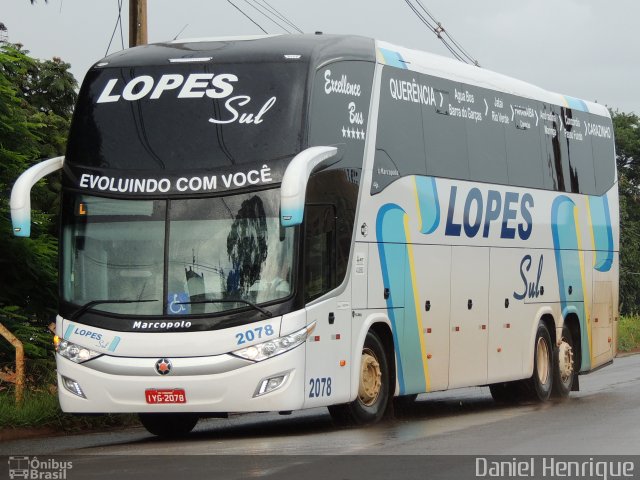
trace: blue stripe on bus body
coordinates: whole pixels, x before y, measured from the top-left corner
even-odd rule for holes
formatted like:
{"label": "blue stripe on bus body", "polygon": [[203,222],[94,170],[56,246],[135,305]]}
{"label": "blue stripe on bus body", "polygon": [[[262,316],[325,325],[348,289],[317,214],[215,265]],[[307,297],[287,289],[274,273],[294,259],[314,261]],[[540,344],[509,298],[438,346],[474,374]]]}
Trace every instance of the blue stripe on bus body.
{"label": "blue stripe on bus body", "polygon": [[594,267],[597,271],[606,272],[611,269],[613,262],[613,237],[608,199],[606,195],[600,197],[589,197],[589,204],[591,215],[591,221],[596,259],[595,257]]}
{"label": "blue stripe on bus body", "polygon": [[[582,363],[580,370],[588,370],[591,364],[590,357],[590,345],[585,313],[584,309],[585,293],[580,262],[579,242],[576,222],[574,214],[575,204],[568,196],[560,195],[553,201],[551,225],[555,252],[555,257],[562,313],[573,311],[577,314],[579,320],[581,333]],[[573,293],[569,296],[568,289],[571,285]],[[579,301],[571,300],[578,297]]]}
{"label": "blue stripe on bus body", "polygon": [[63,336],[64,339],[67,340],[69,339],[75,326],[73,323],[70,323],[65,332]]}
{"label": "blue stripe on bus body", "polygon": [[119,336],[115,336],[108,348],[108,351],[113,352],[115,351],[121,339]]}
{"label": "blue stripe on bus body", "polygon": [[406,63],[399,52],[394,51],[383,48],[378,48],[383,57],[386,64],[394,67],[403,69],[407,69]]}
{"label": "blue stripe on bus body", "polygon": [[392,325],[397,364],[398,382],[401,394],[424,392],[426,387],[424,364],[415,308],[414,287],[412,279],[404,227],[405,211],[396,204],[386,204],[379,210],[376,223],[378,246],[384,287],[389,289],[390,294],[386,301],[388,314]]}
{"label": "blue stripe on bus body", "polygon": [[418,206],[420,210],[421,221],[420,230],[422,234],[431,234],[436,230],[440,222],[440,209],[435,178],[431,177],[426,177],[416,176],[415,181],[418,199]]}
{"label": "blue stripe on bus body", "polygon": [[582,100],[577,98],[565,95],[564,94],[564,98],[569,108],[578,110],[584,112],[589,112],[587,104]]}

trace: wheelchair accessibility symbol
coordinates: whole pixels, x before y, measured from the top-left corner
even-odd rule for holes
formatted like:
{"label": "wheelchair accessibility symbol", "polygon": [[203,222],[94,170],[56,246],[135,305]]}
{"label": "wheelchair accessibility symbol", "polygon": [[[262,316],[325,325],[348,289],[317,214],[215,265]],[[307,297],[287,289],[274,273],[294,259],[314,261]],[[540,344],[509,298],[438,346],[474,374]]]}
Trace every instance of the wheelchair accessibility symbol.
{"label": "wheelchair accessibility symbol", "polygon": [[168,307],[168,315],[184,315],[190,313],[190,305],[186,304],[190,299],[187,293],[183,292],[175,293],[170,292],[167,299]]}

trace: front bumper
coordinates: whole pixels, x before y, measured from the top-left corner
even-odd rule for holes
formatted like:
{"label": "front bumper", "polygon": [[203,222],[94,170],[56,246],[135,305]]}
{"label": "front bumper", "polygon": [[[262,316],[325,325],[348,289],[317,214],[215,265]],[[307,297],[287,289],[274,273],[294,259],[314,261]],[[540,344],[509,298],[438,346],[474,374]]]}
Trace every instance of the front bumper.
{"label": "front bumper", "polygon": [[[210,357],[173,358],[174,367],[169,374],[162,376],[155,371],[155,364],[160,358],[130,358],[103,356],[83,364],[78,364],[56,354],[60,403],[63,411],[73,413],[88,413],[187,412],[210,413],[245,412],[294,410],[302,408],[304,401],[304,372],[306,343],[292,350],[264,361],[255,363],[239,360],[229,355]],[[145,395],[146,389],[185,389],[186,404],[148,404]],[[254,396],[259,385],[266,379],[284,373],[288,377],[278,389],[260,396]],[[73,394],[64,387],[61,376],[71,379],[80,386],[86,398]]]}

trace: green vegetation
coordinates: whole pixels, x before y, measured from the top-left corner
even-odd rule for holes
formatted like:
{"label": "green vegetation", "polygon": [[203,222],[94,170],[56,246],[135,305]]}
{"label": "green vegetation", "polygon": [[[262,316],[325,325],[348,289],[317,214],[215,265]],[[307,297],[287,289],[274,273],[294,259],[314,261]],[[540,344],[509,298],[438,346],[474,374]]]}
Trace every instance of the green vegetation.
{"label": "green vegetation", "polygon": [[616,111],[612,113],[616,145],[617,163],[619,180],[621,233],[620,234],[620,314],[625,315],[640,314],[640,241],[640,178],[640,118],[635,114],[628,114]]}
{"label": "green vegetation", "polygon": [[628,352],[640,349],[640,316],[635,315],[633,316],[622,316],[619,321],[618,328],[618,350],[621,352]]}
{"label": "green vegetation", "polygon": [[74,432],[89,429],[131,425],[138,424],[136,415],[113,414],[98,416],[77,416],[63,413],[60,409],[55,389],[50,386],[45,390],[30,390],[25,396],[22,406],[18,408],[15,403],[12,391],[8,390],[0,393],[0,431],[12,428],[39,427],[52,427],[65,432]]}

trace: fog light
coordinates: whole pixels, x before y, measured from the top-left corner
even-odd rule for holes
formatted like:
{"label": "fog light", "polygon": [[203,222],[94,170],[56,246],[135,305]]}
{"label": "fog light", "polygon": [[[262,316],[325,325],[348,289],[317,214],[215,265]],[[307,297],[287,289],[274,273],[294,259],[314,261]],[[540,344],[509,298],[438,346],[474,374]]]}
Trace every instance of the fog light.
{"label": "fog light", "polygon": [[284,372],[271,377],[263,379],[259,384],[253,396],[256,397],[269,393],[278,389],[284,384],[288,377],[290,372]]}
{"label": "fog light", "polygon": [[73,394],[86,399],[85,395],[79,384],[74,380],[64,376],[61,376],[62,380],[62,383],[66,390],[67,390]]}

